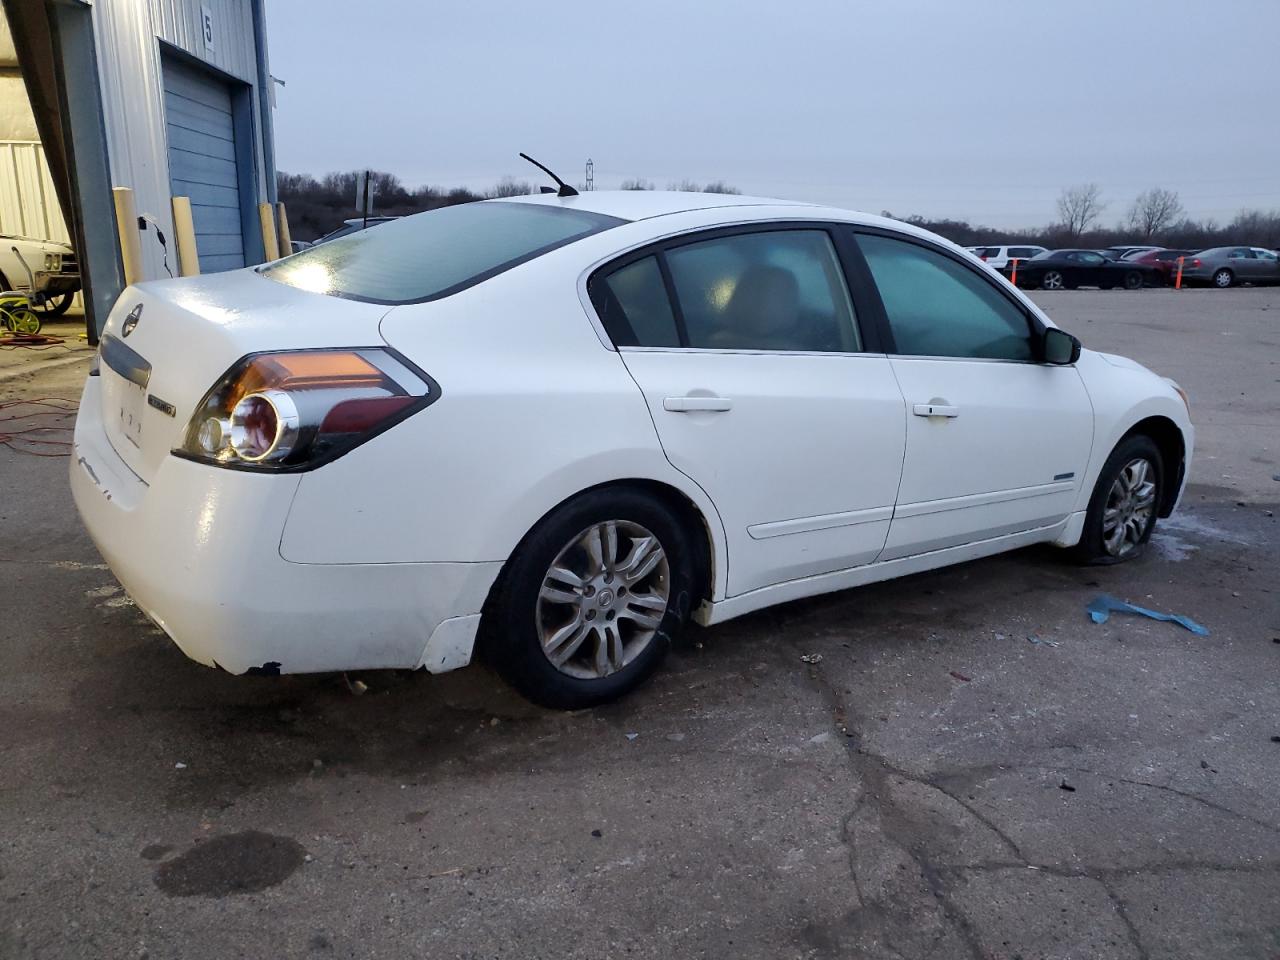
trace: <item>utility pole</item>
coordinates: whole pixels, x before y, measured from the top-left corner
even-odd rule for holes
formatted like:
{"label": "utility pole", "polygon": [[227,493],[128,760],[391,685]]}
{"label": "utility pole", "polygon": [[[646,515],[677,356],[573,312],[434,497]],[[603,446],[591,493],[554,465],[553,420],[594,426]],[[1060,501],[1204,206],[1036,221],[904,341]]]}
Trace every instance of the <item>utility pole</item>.
{"label": "utility pole", "polygon": [[593,162],[589,157],[586,162],[585,173],[585,190],[590,191],[594,190]]}

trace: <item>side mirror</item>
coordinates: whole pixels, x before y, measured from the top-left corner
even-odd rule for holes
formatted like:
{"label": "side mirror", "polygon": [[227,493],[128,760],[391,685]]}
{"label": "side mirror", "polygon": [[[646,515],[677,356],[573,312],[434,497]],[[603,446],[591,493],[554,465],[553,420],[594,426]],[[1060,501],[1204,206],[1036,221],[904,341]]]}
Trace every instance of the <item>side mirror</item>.
{"label": "side mirror", "polygon": [[1081,352],[1081,343],[1077,338],[1058,328],[1047,328],[1044,334],[1042,344],[1042,354],[1045,363],[1056,365],[1069,365],[1077,362]]}

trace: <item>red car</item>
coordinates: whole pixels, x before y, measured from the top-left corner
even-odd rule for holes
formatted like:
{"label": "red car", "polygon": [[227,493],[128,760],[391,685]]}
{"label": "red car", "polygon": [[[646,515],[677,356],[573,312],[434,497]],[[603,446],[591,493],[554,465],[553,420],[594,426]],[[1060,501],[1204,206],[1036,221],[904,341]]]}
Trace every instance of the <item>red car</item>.
{"label": "red car", "polygon": [[1128,261],[1150,265],[1159,269],[1167,284],[1173,286],[1177,274],[1178,258],[1183,257],[1189,262],[1195,251],[1175,249],[1146,250],[1123,258]]}

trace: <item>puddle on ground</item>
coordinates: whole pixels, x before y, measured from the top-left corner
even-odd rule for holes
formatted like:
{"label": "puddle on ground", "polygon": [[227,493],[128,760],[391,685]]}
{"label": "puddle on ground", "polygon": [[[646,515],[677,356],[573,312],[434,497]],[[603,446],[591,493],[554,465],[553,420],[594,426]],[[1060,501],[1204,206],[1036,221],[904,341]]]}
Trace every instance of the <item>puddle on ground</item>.
{"label": "puddle on ground", "polygon": [[169,896],[195,896],[218,897],[256,892],[279,884],[293,874],[304,862],[306,851],[299,843],[291,838],[252,830],[215,837],[197,844],[186,852],[160,865],[156,870],[155,884]]}

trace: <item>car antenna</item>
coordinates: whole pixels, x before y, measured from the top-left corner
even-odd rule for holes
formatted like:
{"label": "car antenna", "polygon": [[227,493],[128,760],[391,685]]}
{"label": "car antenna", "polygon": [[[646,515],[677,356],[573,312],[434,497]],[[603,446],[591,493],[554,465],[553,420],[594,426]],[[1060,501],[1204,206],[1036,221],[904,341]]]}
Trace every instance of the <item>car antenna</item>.
{"label": "car antenna", "polygon": [[[579,195],[579,191],[566,183],[557,175],[547,167],[534,159],[525,153],[521,152],[518,156],[539,168],[552,178],[559,186],[557,196],[562,197],[570,197]],[[544,192],[550,192],[549,189],[544,188]]]}

